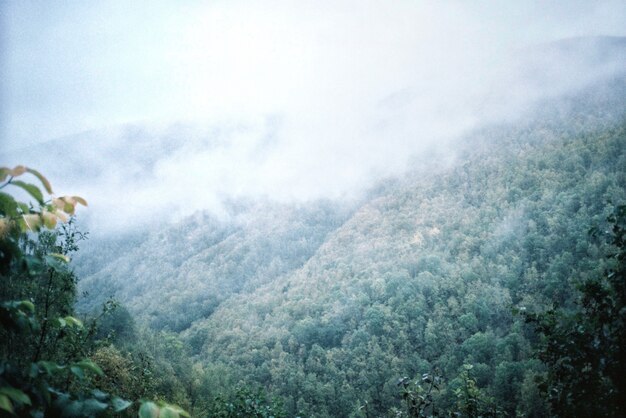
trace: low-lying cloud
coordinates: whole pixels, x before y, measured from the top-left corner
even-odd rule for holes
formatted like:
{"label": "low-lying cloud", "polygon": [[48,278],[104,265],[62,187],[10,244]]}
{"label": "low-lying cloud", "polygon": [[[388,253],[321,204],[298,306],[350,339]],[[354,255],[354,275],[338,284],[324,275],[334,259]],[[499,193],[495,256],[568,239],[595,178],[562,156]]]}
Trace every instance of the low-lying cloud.
{"label": "low-lying cloud", "polygon": [[[539,100],[577,89],[624,68],[624,55],[598,52],[607,42],[589,40],[571,49],[539,45],[564,38],[595,35],[625,35],[626,7],[620,1],[582,2],[533,2],[523,5],[482,2],[357,1],[321,2],[189,2],[182,6],[167,2],[112,2],[97,5],[45,6],[28,3],[2,6],[3,31],[1,138],[5,150],[28,149],[7,154],[52,174],[62,189],[83,194],[90,200],[92,219],[106,219],[108,227],[142,224],[157,218],[176,219],[199,209],[223,211],[222,201],[235,197],[269,197],[284,201],[342,197],[363,189],[372,179],[401,173],[412,156],[454,138],[483,123],[515,118]],[[37,145],[63,135],[66,140]]]}

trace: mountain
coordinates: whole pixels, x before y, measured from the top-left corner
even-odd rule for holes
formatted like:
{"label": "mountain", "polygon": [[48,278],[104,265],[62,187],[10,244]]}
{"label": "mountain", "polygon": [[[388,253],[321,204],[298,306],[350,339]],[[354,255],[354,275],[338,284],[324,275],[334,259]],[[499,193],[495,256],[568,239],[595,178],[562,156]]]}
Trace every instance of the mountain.
{"label": "mountain", "polygon": [[401,178],[384,182],[353,208],[345,209],[330,201],[296,205],[248,202],[233,209],[231,219],[221,221],[204,212],[150,234],[135,246],[82,279],[80,287],[93,295],[82,301],[82,309],[90,309],[110,294],[120,300],[139,321],[157,329],[175,332],[208,375],[207,389],[215,396],[238,382],[263,385],[273,394],[284,398],[287,412],[307,416],[351,416],[366,402],[373,414],[384,414],[397,403],[397,379],[439,369],[451,390],[439,401],[444,405],[454,405],[453,389],[461,383],[455,377],[463,364],[471,363],[477,380],[508,414],[525,413],[536,390],[530,383],[543,369],[530,350],[535,337],[513,308],[535,311],[573,304],[575,282],[602,274],[606,247],[588,237],[589,227],[601,224],[617,202],[626,202],[626,79],[616,77],[571,95],[543,102],[536,112],[516,121],[477,130],[459,142],[452,161],[430,155],[414,161],[413,170]]}
{"label": "mountain", "polygon": [[[529,81],[557,57],[573,49],[598,58],[600,71],[574,80],[581,88],[566,88],[567,80],[522,115],[481,126],[459,139],[412,158],[408,173],[379,182],[358,200],[348,202],[323,200],[283,203],[267,200],[230,199],[221,216],[202,210],[171,224],[154,220],[147,229],[126,235],[95,237],[75,259],[81,277],[79,288],[87,294],[78,304],[83,313],[93,311],[110,296],[120,301],[141,326],[177,341],[194,363],[194,372],[202,371],[204,396],[219,396],[238,386],[263,386],[271,395],[281,397],[289,416],[333,417],[384,416],[400,406],[398,380],[433,372],[444,376],[436,403],[444,410],[458,403],[464,365],[470,365],[476,383],[502,412],[512,416],[546,416],[547,410],[537,383],[546,370],[532,351],[540,338],[516,311],[541,312],[555,306],[571,309],[576,302],[576,283],[603,274],[610,247],[587,234],[591,227],[603,225],[615,206],[626,201],[626,70],[604,68],[625,50],[622,39],[605,38],[551,44],[537,54],[538,67],[527,66]],[[138,139],[126,156],[111,165],[125,172],[110,174],[104,159],[99,166],[77,165],[93,179],[105,175],[127,176],[134,168],[150,182],[150,164],[159,164],[161,152],[148,146],[151,141]],[[551,81],[567,75],[557,67],[547,75]],[[111,202],[116,211],[132,204],[125,202]],[[135,153],[145,153],[146,159],[133,164]],[[128,137],[111,152],[116,157]]]}
{"label": "mountain", "polygon": [[[135,315],[147,321],[155,327],[180,331],[188,328],[193,321],[210,316],[217,306],[234,294],[251,291],[266,283],[300,268],[317,250],[329,232],[337,228],[346,217],[346,210],[329,202],[317,202],[316,204],[302,207],[267,203],[241,203],[235,208],[237,212],[228,222],[219,220],[206,213],[200,213],[141,239],[134,248],[129,248],[117,257],[108,252],[113,259],[92,274],[85,275],[80,286],[91,295],[81,301],[78,308],[86,312],[95,309],[110,296],[128,306]],[[86,252],[76,262],[93,260],[92,252]],[[101,245],[90,245],[99,252],[105,251]]]}
{"label": "mountain", "polygon": [[288,410],[314,416],[349,416],[365,399],[379,415],[392,406],[398,378],[439,369],[446,376],[455,377],[462,363],[474,364],[479,384],[487,387],[509,414],[513,414],[524,398],[523,383],[542,370],[531,357],[529,349],[533,336],[511,311],[515,307],[536,311],[572,303],[573,283],[602,273],[601,248],[590,240],[586,230],[605,219],[615,202],[626,202],[626,115],[623,104],[607,111],[622,114],[617,120],[587,113],[563,115],[563,119],[536,119],[521,125],[482,131],[467,139],[467,149],[452,168],[434,173],[415,173],[384,194],[364,204],[341,227],[332,232],[318,250],[300,269],[276,279],[250,293],[239,294],[224,302],[211,316],[197,321],[182,335],[206,365],[223,374],[228,371],[235,381],[261,382],[288,400]]}
{"label": "mountain", "polygon": [[[623,74],[626,67],[626,42],[624,38],[596,37],[564,40],[512,52],[497,63],[485,64],[485,72],[464,78],[463,69],[451,89],[458,89],[459,100],[441,107],[433,102],[433,107],[440,108],[441,122],[432,122],[441,129],[430,128],[427,119],[422,124],[425,92],[416,86],[406,86],[396,91],[381,92],[380,102],[373,105],[365,129],[371,131],[362,142],[358,138],[336,139],[337,147],[327,137],[320,140],[324,147],[307,147],[291,125],[293,121],[279,114],[248,120],[181,122],[172,124],[144,122],[89,131],[11,151],[0,150],[0,161],[34,167],[47,175],[59,194],[70,192],[86,197],[90,204],[89,209],[80,213],[81,222],[97,236],[108,235],[113,238],[131,229],[147,231],[155,218],[171,223],[200,210],[207,210],[224,217],[228,200],[271,197],[283,202],[356,196],[387,176],[396,176],[410,166],[410,158],[425,152],[426,146],[437,149],[448,136],[495,123],[513,122],[546,100],[572,94]],[[452,137],[450,155],[459,146]],[[361,152],[369,147],[381,152]],[[308,153],[315,162],[307,165]],[[473,80],[465,85],[459,80]]]}

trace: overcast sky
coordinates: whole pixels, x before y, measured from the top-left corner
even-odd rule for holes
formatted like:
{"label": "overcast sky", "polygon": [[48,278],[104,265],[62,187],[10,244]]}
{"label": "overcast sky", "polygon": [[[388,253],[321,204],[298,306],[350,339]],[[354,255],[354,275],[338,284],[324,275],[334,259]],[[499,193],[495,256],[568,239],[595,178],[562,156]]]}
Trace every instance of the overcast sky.
{"label": "overcast sky", "polygon": [[[154,205],[152,196],[166,196],[163,201],[181,201],[180,179],[171,174],[181,167],[198,182],[184,189],[185,196],[206,194],[207,184],[216,184],[212,197],[237,190],[244,194],[270,193],[311,198],[342,193],[360,183],[369,174],[401,170],[408,157],[426,145],[463,133],[489,115],[506,116],[548,90],[542,86],[514,88],[501,76],[508,73],[509,58],[528,46],[565,38],[594,35],[626,35],[626,3],[622,0],[467,1],[371,0],[254,1],[234,0],[196,1],[0,1],[0,152],[90,130],[101,131],[127,123],[161,127],[179,121],[209,126],[241,124],[249,130],[233,139],[235,145],[216,152],[189,148],[192,154],[169,156],[150,174],[168,187],[141,189],[146,197],[145,207]],[[274,152],[258,160],[258,141],[266,140],[268,129],[272,131]],[[487,109],[482,107],[499,87],[512,97]],[[559,76],[556,89],[581,82],[581,75]],[[103,200],[120,187],[116,182],[96,185]],[[199,201],[187,210],[200,208],[207,203]]]}
{"label": "overcast sky", "polygon": [[566,37],[600,34],[624,35],[626,28],[626,3],[622,1],[362,1],[157,1],[1,1],[1,144],[9,148],[96,128],[134,121],[213,120],[275,114],[307,115],[309,124],[335,125],[352,119],[355,113],[366,112],[387,96],[419,84],[468,60],[489,62],[492,55],[524,45]]}

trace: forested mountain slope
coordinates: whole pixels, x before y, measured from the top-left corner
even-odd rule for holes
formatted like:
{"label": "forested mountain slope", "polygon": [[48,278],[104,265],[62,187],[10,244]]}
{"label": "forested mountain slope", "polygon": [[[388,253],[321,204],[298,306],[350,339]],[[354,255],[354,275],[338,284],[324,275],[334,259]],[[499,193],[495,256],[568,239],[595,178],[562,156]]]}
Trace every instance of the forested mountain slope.
{"label": "forested mountain slope", "polygon": [[626,133],[624,121],[594,119],[600,115],[586,116],[570,109],[561,120],[557,113],[518,126],[478,132],[454,168],[431,175],[417,175],[361,208],[349,221],[332,234],[303,268],[274,282],[252,294],[235,297],[224,304],[212,317],[198,323],[186,334],[193,345],[204,339],[201,355],[209,365],[236,379],[269,383],[273,390],[290,400],[289,409],[313,415],[349,416],[360,402],[366,401],[380,414],[391,406],[397,391],[396,382],[400,376],[426,372],[437,366],[450,380],[458,375],[461,364],[472,363],[480,385],[490,387],[499,404],[511,414],[532,395],[523,383],[540,370],[530,358],[529,341],[521,320],[510,313],[515,305],[531,310],[571,303],[571,284],[582,277],[601,274],[600,249],[588,239],[587,229],[605,218],[609,200],[624,201]]}
{"label": "forested mountain slope", "polygon": [[297,207],[266,204],[245,206],[233,222],[221,222],[201,214],[149,236],[142,244],[79,283],[90,295],[82,308],[93,307],[110,290],[140,319],[155,328],[176,331],[207,374],[206,389],[213,395],[230,390],[236,383],[259,384],[284,399],[289,415],[320,416],[382,415],[398,404],[397,378],[439,369],[446,381],[438,403],[443,407],[455,404],[462,364],[469,364],[478,383],[506,413],[541,416],[546,411],[534,379],[545,370],[531,351],[536,337],[513,308],[535,311],[572,305],[574,283],[603,273],[605,247],[588,236],[589,227],[601,224],[615,205],[626,200],[626,83],[618,77],[573,95],[546,102],[533,113],[510,124],[484,128],[456,143],[438,157],[454,155],[453,161],[441,165],[433,155],[415,161],[414,170],[403,178],[383,184],[352,214],[329,203],[314,203]]}
{"label": "forested mountain slope", "polygon": [[[318,202],[310,207],[264,203],[240,203],[229,220],[221,221],[205,213],[200,213],[179,223],[144,237],[134,248],[82,280],[79,286],[90,295],[82,299],[79,308],[85,312],[95,309],[108,298],[112,297],[126,305],[138,318],[151,324],[154,328],[180,331],[187,328],[194,320],[209,316],[221,302],[235,293],[246,292],[300,267],[319,247],[329,231],[334,229],[346,218],[345,210],[328,202]],[[88,253],[84,260],[90,261]]]}
{"label": "forested mountain slope", "polygon": [[[227,205],[227,217],[200,213],[172,225],[157,222],[154,231],[130,234],[111,241],[99,237],[77,256],[80,289],[89,293],[79,303],[80,310],[93,311],[111,295],[131,311],[137,322],[181,341],[184,352],[196,362],[193,371],[184,371],[177,381],[201,381],[203,398],[232,393],[236,385],[259,386],[282,399],[289,416],[383,416],[399,405],[398,378],[429,372],[441,373],[445,382],[436,398],[437,407],[452,410],[461,400],[456,390],[464,384],[464,364],[472,366],[472,377],[487,397],[483,401],[510,415],[547,416],[548,408],[539,383],[546,370],[534,351],[541,339],[516,311],[541,312],[554,306],[568,309],[576,304],[575,284],[604,274],[606,245],[588,235],[589,228],[602,224],[615,205],[626,203],[626,82],[623,71],[610,66],[623,60],[623,38],[562,41],[538,51],[534,66],[520,66],[530,81],[522,95],[543,94],[535,73],[552,69],[538,79],[553,79],[555,86],[530,112],[507,116],[500,125],[491,124],[415,157],[408,174],[379,184],[358,203],[319,201],[295,204],[234,200]],[[143,173],[150,182],[151,164],[158,164],[160,149],[180,133],[174,130],[155,145],[142,133],[127,155],[143,154],[146,158],[129,165],[119,161],[124,173]],[[555,60],[577,68],[580,54],[567,55],[571,48],[592,54],[600,50],[593,76],[568,72],[583,89],[571,89],[572,80],[561,79],[563,66],[550,66]],[[194,139],[192,149],[220,144],[218,132],[205,144],[204,135]],[[105,167],[91,176],[108,175]]]}

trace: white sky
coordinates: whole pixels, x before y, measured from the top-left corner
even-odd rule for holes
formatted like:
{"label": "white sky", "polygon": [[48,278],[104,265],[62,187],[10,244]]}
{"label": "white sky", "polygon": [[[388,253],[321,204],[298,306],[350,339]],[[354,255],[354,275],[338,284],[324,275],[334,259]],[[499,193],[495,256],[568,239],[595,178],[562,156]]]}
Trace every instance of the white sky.
{"label": "white sky", "polygon": [[[267,119],[278,121],[276,150],[261,161],[248,158],[257,146],[249,139],[216,153],[196,149],[192,155],[176,155],[161,162],[152,174],[169,189],[149,188],[136,190],[145,196],[145,207],[152,205],[156,194],[168,202],[205,195],[196,191],[195,186],[218,183],[211,198],[234,190],[242,194],[280,193],[307,198],[339,194],[362,182],[364,175],[401,170],[409,157],[422,147],[463,132],[492,112],[513,113],[537,92],[522,88],[507,106],[486,110],[475,105],[494,92],[510,55],[529,45],[570,37],[594,35],[626,35],[626,3],[622,0],[596,1],[498,1],[340,0],[266,1],[222,0],[208,1],[16,1],[0,0],[0,152],[88,130],[100,130],[127,123],[164,126],[177,120],[215,126],[235,121],[264,130]],[[183,166],[195,183],[181,191],[176,185],[180,179],[170,173]],[[95,185],[105,200],[119,188],[117,183]],[[198,201],[187,209],[206,207],[207,202]],[[205,171],[207,160],[213,166],[211,174]],[[136,205],[138,215],[145,208]]]}
{"label": "white sky", "polygon": [[489,60],[492,54],[534,42],[593,34],[625,34],[626,3],[622,1],[457,1],[234,1],[37,1],[1,1],[2,26],[0,145],[11,148],[95,128],[137,121],[196,120],[218,120],[225,117],[238,118],[268,114],[291,114],[307,118],[303,123],[331,125],[368,112],[378,101],[400,90],[422,84],[425,78],[438,76],[470,58]]}

